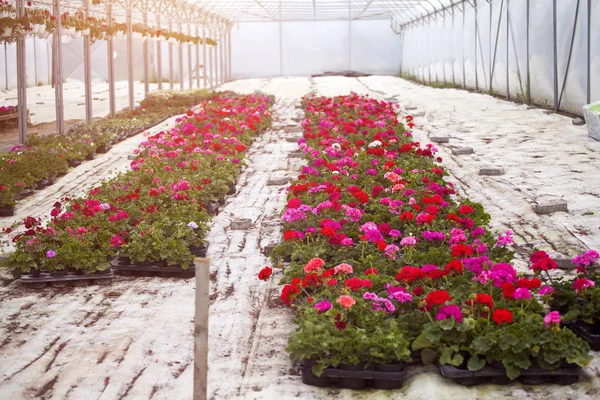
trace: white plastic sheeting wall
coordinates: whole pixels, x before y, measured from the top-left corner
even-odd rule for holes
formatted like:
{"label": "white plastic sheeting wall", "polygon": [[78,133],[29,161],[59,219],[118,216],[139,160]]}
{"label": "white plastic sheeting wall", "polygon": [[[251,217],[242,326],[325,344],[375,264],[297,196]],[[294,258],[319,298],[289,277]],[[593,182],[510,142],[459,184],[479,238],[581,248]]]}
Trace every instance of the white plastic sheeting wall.
{"label": "white plastic sheeting wall", "polygon": [[[477,0],[477,11],[467,3],[446,11],[418,23],[406,26],[402,34],[402,72],[418,77],[419,81],[464,84],[469,88],[487,91],[492,70],[492,91],[507,96],[507,79],[510,99],[528,100],[527,47],[527,37],[529,33],[529,94],[532,102],[541,105],[554,106],[554,53],[552,0],[495,0],[490,4],[483,0]],[[581,106],[587,103],[587,0],[559,0],[557,4],[557,14],[558,96],[565,86],[559,109],[581,114]],[[591,0],[590,14],[591,18],[591,101],[600,99],[600,0]],[[579,7],[570,64],[568,60],[578,3]],[[527,24],[527,6],[529,2],[529,31]],[[475,42],[476,20],[478,41]],[[465,13],[460,11],[465,4]],[[565,79],[568,63],[569,69]]]}
{"label": "white plastic sheeting wall", "polygon": [[389,20],[356,20],[351,22],[347,21],[318,21],[278,22],[243,22],[232,29],[232,79],[286,75],[306,75],[317,74],[329,71],[344,71],[351,70],[374,74],[396,74],[400,72],[401,38],[392,31]]}

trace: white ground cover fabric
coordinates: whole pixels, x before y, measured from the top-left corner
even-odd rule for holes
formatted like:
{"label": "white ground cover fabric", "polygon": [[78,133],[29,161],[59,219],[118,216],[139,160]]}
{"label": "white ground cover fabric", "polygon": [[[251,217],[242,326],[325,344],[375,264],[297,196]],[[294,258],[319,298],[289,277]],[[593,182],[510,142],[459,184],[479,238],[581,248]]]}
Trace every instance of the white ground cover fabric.
{"label": "white ground cover fabric", "polygon": [[[237,190],[211,223],[209,256],[211,260],[211,303],[209,327],[209,397],[215,399],[323,399],[400,398],[424,400],[529,398],[542,399],[592,399],[600,397],[600,359],[594,359],[576,386],[483,385],[466,389],[440,377],[433,366],[410,369],[408,381],[401,390],[360,392],[336,389],[321,389],[301,384],[299,373],[284,351],[292,324],[293,313],[278,302],[280,269],[269,282],[258,281],[256,274],[268,262],[261,249],[280,240],[278,215],[285,203],[285,186],[266,186],[269,176],[294,175],[302,161],[286,157],[297,147],[284,138],[299,136],[299,99],[310,92],[328,96],[347,94],[351,91],[400,102],[402,110],[415,115],[415,138],[426,142],[428,133],[450,135],[450,143],[438,146],[460,195],[482,203],[492,216],[495,233],[513,228],[518,246],[530,253],[529,244],[548,251],[554,256],[573,256],[586,247],[600,249],[600,143],[588,137],[585,128],[572,126],[570,119],[478,94],[421,87],[396,78],[375,76],[364,78],[282,78],[235,81],[222,88],[247,93],[258,90],[275,95],[274,126],[251,146]],[[194,281],[156,278],[119,278],[110,286],[95,286],[33,291],[14,283],[0,289],[0,399],[40,398],[62,399],[192,399]],[[121,154],[120,164],[102,163],[102,157],[79,167],[63,178],[65,183],[84,173],[87,164],[99,162],[87,176],[86,185],[90,185],[112,167],[125,168],[124,154],[131,150],[127,140],[114,147],[106,156]],[[66,186],[21,202],[22,210],[46,212],[56,197],[76,188]],[[533,212],[533,202],[546,196],[562,198],[569,203],[569,212],[540,216]],[[239,217],[252,219],[254,226],[246,231],[230,231],[229,222]],[[477,175],[479,167],[504,166],[507,175],[493,177]],[[474,147],[474,155],[451,156],[451,146]]]}

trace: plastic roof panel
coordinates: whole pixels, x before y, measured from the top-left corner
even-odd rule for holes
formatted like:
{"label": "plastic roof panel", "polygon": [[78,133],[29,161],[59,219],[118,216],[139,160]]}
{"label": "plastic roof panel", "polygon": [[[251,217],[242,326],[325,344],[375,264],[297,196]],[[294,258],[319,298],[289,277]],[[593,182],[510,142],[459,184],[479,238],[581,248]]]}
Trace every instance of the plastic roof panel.
{"label": "plastic roof panel", "polygon": [[442,10],[454,4],[461,3],[465,0],[188,0],[204,10],[220,15],[237,22],[242,21],[287,21],[342,20],[381,19],[391,19],[400,24],[405,24],[437,11]]}

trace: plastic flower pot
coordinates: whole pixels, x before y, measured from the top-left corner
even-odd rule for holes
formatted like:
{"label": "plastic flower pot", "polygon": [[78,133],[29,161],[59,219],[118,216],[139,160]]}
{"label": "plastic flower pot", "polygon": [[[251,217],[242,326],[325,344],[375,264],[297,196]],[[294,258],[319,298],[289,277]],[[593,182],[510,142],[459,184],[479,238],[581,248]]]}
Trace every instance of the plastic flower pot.
{"label": "plastic flower pot", "polygon": [[2,206],[4,207],[0,207],[0,217],[6,217],[13,216],[14,214],[14,206]]}
{"label": "plastic flower pot", "polygon": [[75,27],[71,27],[67,28],[63,27],[63,33],[64,35],[73,36],[73,35],[75,32]]}
{"label": "plastic flower pot", "polygon": [[38,32],[38,38],[43,39],[47,39],[49,36],[49,32],[45,32],[47,31],[43,32]]}
{"label": "plastic flower pot", "polygon": [[10,37],[12,34],[12,27],[4,27],[1,36],[4,37]]}
{"label": "plastic flower pot", "polygon": [[[379,389],[383,389],[387,390],[396,389],[402,387],[403,380],[390,380],[378,378],[373,380],[373,388]],[[378,364],[374,366],[375,371],[380,372],[386,372],[400,374],[404,374],[406,367],[406,363],[398,363],[396,364],[390,364],[384,365]]]}
{"label": "plastic flower pot", "polygon": [[82,29],[81,34],[83,36],[89,36],[90,34],[90,28],[87,28],[83,30]]}
{"label": "plastic flower pot", "polygon": [[46,25],[44,24],[38,24],[38,29],[37,34],[38,32],[38,38],[40,34],[47,33],[46,30]]}
{"label": "plastic flower pot", "polygon": [[[366,382],[364,379],[348,378],[340,378],[338,383],[340,387],[350,389],[362,389],[366,387]],[[340,364],[338,368],[341,370],[354,371],[364,371],[364,366],[360,365]]]}
{"label": "plastic flower pot", "polygon": [[82,36],[82,32],[80,31],[76,31],[72,34],[72,38],[76,40],[80,39]]}
{"label": "plastic flower pot", "polygon": [[56,277],[63,277],[69,274],[67,270],[57,270],[55,271],[51,271],[51,276]]}
{"label": "plastic flower pot", "polygon": [[40,31],[39,30],[40,25],[38,24],[32,24],[31,27],[31,32],[32,34],[36,34]]}
{"label": "plastic flower pot", "polygon": [[315,375],[312,371],[312,367],[315,363],[315,361],[309,360],[304,360],[302,370],[302,382],[305,384],[318,387],[326,387],[330,386],[330,379],[325,376],[319,376]]}
{"label": "plastic flower pot", "polygon": [[600,351],[600,321],[596,320],[594,324],[589,324],[583,321],[578,320],[567,326],[572,331],[585,340],[589,343],[591,349],[595,351]]}
{"label": "plastic flower pot", "polygon": [[40,276],[40,270],[36,268],[32,269],[31,268],[30,274],[32,277],[37,278]]}

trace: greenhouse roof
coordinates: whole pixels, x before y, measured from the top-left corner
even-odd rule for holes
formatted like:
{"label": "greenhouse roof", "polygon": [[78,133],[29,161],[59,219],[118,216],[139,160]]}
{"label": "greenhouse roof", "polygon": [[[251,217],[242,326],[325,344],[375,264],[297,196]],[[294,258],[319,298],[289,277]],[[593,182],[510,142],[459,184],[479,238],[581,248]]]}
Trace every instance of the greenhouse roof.
{"label": "greenhouse roof", "polygon": [[352,20],[375,19],[390,19],[399,24],[406,24],[428,15],[434,14],[466,0],[195,0],[195,4],[202,9],[222,16],[237,22],[242,21],[296,21],[319,20]]}

